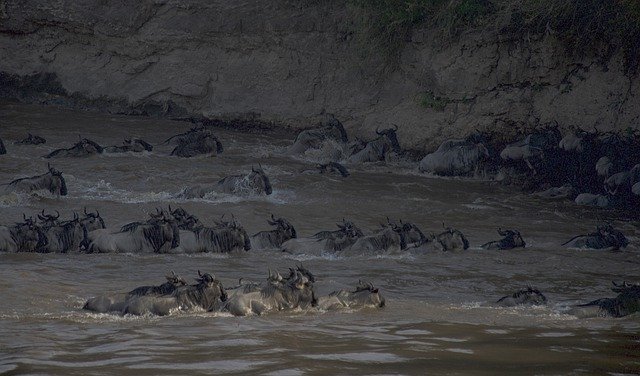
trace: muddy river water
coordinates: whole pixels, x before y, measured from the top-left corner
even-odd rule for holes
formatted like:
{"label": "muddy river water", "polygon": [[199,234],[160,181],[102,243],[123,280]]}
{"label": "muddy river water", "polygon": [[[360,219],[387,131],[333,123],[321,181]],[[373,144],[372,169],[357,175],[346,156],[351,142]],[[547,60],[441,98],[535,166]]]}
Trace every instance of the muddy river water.
{"label": "muddy river water", "polygon": [[[44,209],[70,217],[73,211],[98,210],[110,228],[144,218],[157,207],[181,206],[208,224],[223,214],[233,214],[251,234],[269,228],[266,221],[270,213],[290,219],[300,238],[333,228],[345,216],[370,232],[388,217],[415,222],[426,234],[440,231],[443,223],[464,231],[472,246],[466,251],[337,256],[313,256],[251,251],[241,254],[164,255],[114,254],[0,254],[0,374],[115,374],[119,375],[210,374],[311,375],[320,374],[365,375],[444,374],[637,374],[640,370],[640,317],[579,319],[565,313],[572,305],[614,295],[609,289],[611,280],[640,280],[640,230],[636,222],[626,221],[621,213],[578,208],[570,202],[545,200],[487,181],[434,178],[418,173],[415,164],[351,166],[350,178],[299,174],[319,157],[292,158],[283,154],[294,134],[249,134],[220,129],[217,133],[226,150],[219,156],[187,159],[168,156],[172,147],[159,145],[166,137],[189,130],[190,123],[4,103],[0,105],[0,134],[9,152],[0,158],[0,183],[46,172],[47,160],[41,157],[57,147],[70,147],[81,135],[104,145],[118,145],[127,137],[138,136],[155,145],[154,152],[50,160],[66,177],[69,196],[57,197],[43,193],[0,196],[0,223],[10,224]],[[373,282],[386,298],[386,308],[339,312],[293,312],[244,317],[202,312],[159,317],[135,317],[88,313],[81,309],[86,299],[100,293],[128,291],[136,286],[161,283],[170,270],[191,279],[199,269],[213,273],[226,285],[234,285],[240,277],[261,281],[269,268],[284,270],[301,262],[317,276],[316,289],[320,296],[341,288],[352,288],[359,279]],[[273,194],[266,197],[209,196],[196,200],[177,199],[177,192],[190,185],[213,183],[225,175],[241,173],[260,163],[272,181]],[[577,234],[589,233],[602,220],[610,220],[632,242],[623,252],[566,250],[559,245]],[[491,303],[529,284],[544,292],[550,303],[544,307],[498,308]],[[483,251],[477,246],[499,238],[495,230],[499,226],[519,229],[528,244],[525,249],[510,251]],[[28,131],[46,138],[48,143],[36,146],[13,146],[13,141],[25,137]]]}

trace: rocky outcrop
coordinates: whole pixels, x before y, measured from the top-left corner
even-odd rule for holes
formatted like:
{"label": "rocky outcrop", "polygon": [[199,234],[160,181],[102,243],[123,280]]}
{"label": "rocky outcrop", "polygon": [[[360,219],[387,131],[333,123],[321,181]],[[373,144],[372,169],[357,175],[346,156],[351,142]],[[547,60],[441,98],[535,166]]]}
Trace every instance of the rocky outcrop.
{"label": "rocky outcrop", "polygon": [[470,30],[452,42],[443,42],[429,29],[414,30],[403,50],[397,70],[382,70],[377,59],[363,59],[354,36],[353,10],[339,2],[221,0],[143,0],[132,2],[85,0],[5,0],[0,4],[0,96],[84,108],[98,108],[106,111],[179,117],[192,116],[233,119],[248,118],[295,127],[309,127],[328,112],[340,119],[351,134],[370,137],[377,126],[399,125],[398,138],[404,148],[434,150],[443,139],[467,136],[473,129],[503,129],[556,121],[563,127],[609,130],[637,126],[640,116],[638,80],[623,74],[622,59],[615,57],[604,64],[597,55],[576,61],[550,33],[529,38],[486,30]]}

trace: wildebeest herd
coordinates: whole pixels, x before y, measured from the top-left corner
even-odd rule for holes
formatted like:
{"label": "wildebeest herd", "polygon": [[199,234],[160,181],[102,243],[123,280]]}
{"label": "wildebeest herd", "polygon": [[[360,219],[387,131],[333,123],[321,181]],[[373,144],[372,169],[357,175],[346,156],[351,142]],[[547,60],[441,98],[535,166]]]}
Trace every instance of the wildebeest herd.
{"label": "wildebeest herd", "polygon": [[[149,218],[109,230],[99,213],[83,211],[84,215],[65,220],[43,211],[34,218],[23,215],[23,221],[0,227],[0,252],[83,253],[224,253],[254,250],[286,252],[292,254],[336,254],[345,256],[375,253],[467,250],[471,244],[460,230],[447,227],[427,235],[414,223],[386,218],[379,228],[364,232],[352,221],[343,219],[336,230],[324,230],[306,238],[299,238],[290,220],[272,215],[267,223],[274,229],[250,235],[233,216],[206,225],[183,209],[170,207],[149,214]],[[577,203],[622,207],[637,205],[640,192],[640,142],[634,133],[625,136],[575,131],[562,138],[557,128],[549,126],[535,130],[516,142],[502,144],[489,134],[478,132],[464,139],[446,141],[433,153],[427,155],[419,163],[419,171],[448,176],[468,176],[478,174],[493,174],[496,180],[518,184],[539,191],[543,197],[573,197]],[[243,284],[227,290],[210,274],[200,274],[196,284],[190,285],[173,274],[164,285],[136,289],[122,295],[97,297],[87,302],[85,309],[101,312],[168,314],[172,310],[199,307],[208,311],[227,311],[234,315],[259,314],[269,311],[320,306],[327,310],[338,307],[383,306],[384,302],[372,284],[359,283],[353,291],[339,291],[317,300],[312,288],[314,277],[300,266],[286,278],[270,272],[266,283]],[[397,137],[398,126],[376,131],[377,137],[369,141],[357,140],[349,142],[345,129],[337,119],[332,117],[318,127],[300,132],[286,154],[300,154],[322,149],[329,160],[302,171],[302,173],[333,174],[345,178],[351,175],[345,165],[397,160],[405,156]],[[188,187],[177,195],[181,198],[201,198],[212,192],[240,195],[270,195],[273,191],[270,181],[259,163],[247,173],[224,177],[211,186]],[[166,140],[164,144],[175,146],[170,155],[184,158],[223,153],[223,145],[210,128],[199,126]],[[70,148],[53,150],[43,158],[82,157],[103,153],[152,152],[154,146],[140,139],[125,139],[123,145],[104,147],[89,139],[82,138]],[[19,178],[0,186],[0,195],[45,190],[62,197],[67,194],[67,186],[61,172],[48,165],[48,171],[40,175]],[[628,246],[627,238],[610,224],[602,224],[592,233],[575,237],[561,245],[571,248],[616,250]],[[618,317],[640,310],[640,286],[623,283],[614,287],[619,297],[594,301],[585,307],[598,307],[598,312]],[[500,239],[483,244],[476,248],[491,250],[507,250],[525,247],[526,243],[517,229],[498,229]],[[546,303],[546,298],[536,289],[528,288],[499,300],[500,305]],[[30,133],[25,139],[16,141],[15,145],[37,145],[47,141]],[[0,139],[0,155],[7,152]],[[581,306],[580,314],[592,311]],[[375,290],[378,300],[366,300],[371,298]]]}

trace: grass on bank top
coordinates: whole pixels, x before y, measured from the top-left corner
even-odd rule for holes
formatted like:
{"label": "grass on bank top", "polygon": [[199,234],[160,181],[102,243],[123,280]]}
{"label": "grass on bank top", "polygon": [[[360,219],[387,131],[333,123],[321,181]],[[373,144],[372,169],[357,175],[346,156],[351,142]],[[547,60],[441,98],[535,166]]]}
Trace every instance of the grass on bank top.
{"label": "grass on bank top", "polygon": [[564,43],[569,53],[579,57],[590,54],[600,57],[605,64],[612,56],[621,51],[624,57],[625,69],[629,74],[636,74],[640,63],[640,0],[348,0],[349,5],[355,10],[358,41],[364,55],[385,55],[389,64],[397,63],[404,45],[415,28],[426,27],[434,32],[433,39],[455,38],[463,31],[474,28],[499,28],[500,32],[518,36],[552,35]]}

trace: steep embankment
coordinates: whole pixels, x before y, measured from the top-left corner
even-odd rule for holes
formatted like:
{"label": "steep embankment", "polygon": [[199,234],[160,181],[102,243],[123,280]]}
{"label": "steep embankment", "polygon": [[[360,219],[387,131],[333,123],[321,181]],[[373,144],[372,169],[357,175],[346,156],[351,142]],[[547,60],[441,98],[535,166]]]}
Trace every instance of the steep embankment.
{"label": "steep embankment", "polygon": [[622,52],[607,58],[588,52],[579,59],[568,53],[551,28],[539,34],[511,33],[497,22],[490,27],[469,27],[454,38],[442,39],[443,34],[430,26],[417,24],[402,39],[394,69],[382,69],[387,59],[374,53],[362,54],[360,22],[354,14],[365,11],[352,3],[293,0],[268,2],[255,0],[221,1],[199,0],[188,1],[148,0],[134,2],[41,0],[0,0],[0,96],[83,108],[92,107],[108,111],[173,116],[199,115],[235,119],[257,119],[297,127],[309,127],[325,112],[334,113],[352,134],[367,136],[378,126],[400,125],[399,138],[404,147],[430,149],[443,138],[465,134],[474,129],[509,127],[557,121],[562,127],[579,126],[588,129],[622,129],[639,124],[640,114],[638,80],[625,72]]}

